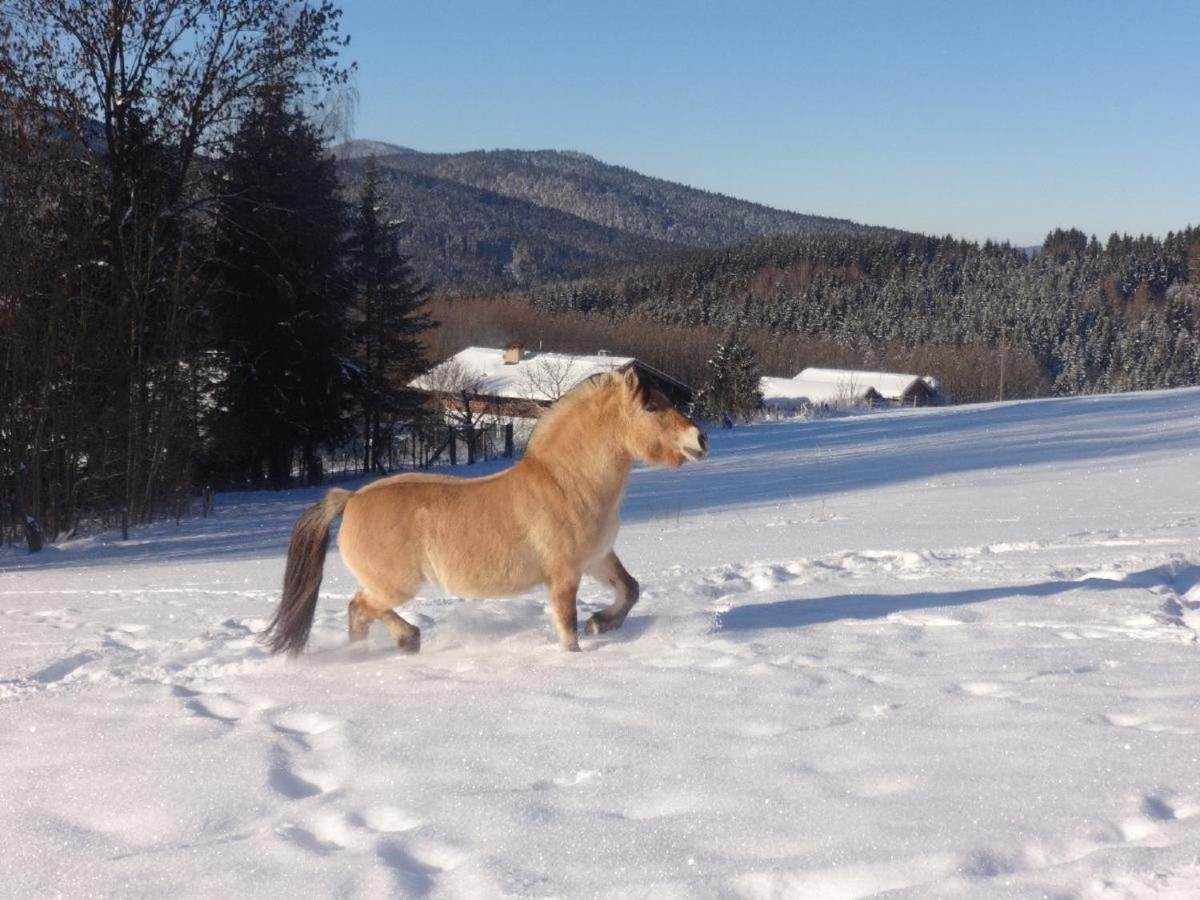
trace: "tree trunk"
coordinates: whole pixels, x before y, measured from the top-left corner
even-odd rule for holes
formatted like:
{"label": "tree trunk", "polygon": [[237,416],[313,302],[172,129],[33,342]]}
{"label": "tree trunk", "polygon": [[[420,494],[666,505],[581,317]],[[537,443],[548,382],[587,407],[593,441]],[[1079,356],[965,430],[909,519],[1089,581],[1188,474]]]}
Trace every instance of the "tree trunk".
{"label": "tree trunk", "polygon": [[44,537],[41,527],[37,520],[31,516],[25,516],[23,524],[25,532],[28,549],[29,553],[35,553],[39,552],[43,549]]}

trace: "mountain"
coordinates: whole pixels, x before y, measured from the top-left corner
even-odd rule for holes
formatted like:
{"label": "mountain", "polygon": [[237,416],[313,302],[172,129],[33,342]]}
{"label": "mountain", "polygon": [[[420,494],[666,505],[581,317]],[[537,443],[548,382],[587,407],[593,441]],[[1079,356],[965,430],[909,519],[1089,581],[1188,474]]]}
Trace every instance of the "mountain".
{"label": "mountain", "polygon": [[896,233],[844,220],[784,211],[648,176],[572,151],[476,151],[454,154],[425,153],[376,141],[353,141],[333,149],[349,193],[356,193],[367,157],[374,157],[381,173],[382,193],[392,215],[403,223],[407,248],[419,273],[440,288],[468,291],[516,289],[580,274],[611,264],[659,258],[693,248],[715,248],[773,235],[880,235]]}
{"label": "mountain", "polygon": [[340,160],[356,159],[374,156],[381,156],[403,154],[413,154],[418,151],[398,145],[380,141],[361,139],[355,139],[340,144],[331,149],[331,155]]}
{"label": "mountain", "polygon": [[[645,261],[669,255],[681,249],[676,245],[606,227],[567,213],[451,180],[410,171],[389,164],[400,156],[379,160],[379,189],[389,215],[400,224],[397,230],[403,250],[411,256],[416,273],[438,290],[469,292],[501,291],[584,275],[610,264]],[[357,195],[365,167],[364,157],[338,160],[343,184],[349,196]]]}

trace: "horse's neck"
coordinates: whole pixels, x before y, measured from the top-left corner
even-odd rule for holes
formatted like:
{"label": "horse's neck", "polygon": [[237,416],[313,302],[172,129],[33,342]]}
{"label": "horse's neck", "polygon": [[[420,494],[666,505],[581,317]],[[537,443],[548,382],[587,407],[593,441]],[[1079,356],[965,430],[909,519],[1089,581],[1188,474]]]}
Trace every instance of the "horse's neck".
{"label": "horse's neck", "polygon": [[605,417],[597,417],[594,421],[578,417],[569,422],[555,423],[555,431],[543,442],[527,451],[526,458],[541,466],[562,486],[573,493],[586,494],[598,505],[619,502],[634,463],[617,430],[618,424]]}

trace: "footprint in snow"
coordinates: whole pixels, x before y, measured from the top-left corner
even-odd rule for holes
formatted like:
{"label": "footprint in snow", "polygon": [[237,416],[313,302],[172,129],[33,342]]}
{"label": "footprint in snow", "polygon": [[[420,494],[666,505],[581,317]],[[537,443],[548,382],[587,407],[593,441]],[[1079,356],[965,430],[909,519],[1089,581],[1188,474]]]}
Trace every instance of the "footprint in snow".
{"label": "footprint in snow", "polygon": [[207,696],[202,695],[188,701],[185,705],[195,715],[229,723],[238,722],[246,712],[246,707],[241,703],[226,696],[217,695]]}
{"label": "footprint in snow", "polygon": [[48,685],[63,681],[88,664],[99,658],[99,654],[93,651],[83,651],[61,659],[32,674],[30,680]]}
{"label": "footprint in snow", "polygon": [[380,842],[376,849],[377,856],[382,863],[391,869],[400,892],[407,896],[423,896],[433,891],[439,876],[455,868],[466,858],[467,854],[448,845],[433,841],[418,841],[408,845],[389,839]]}
{"label": "footprint in snow", "polygon": [[288,750],[279,743],[274,748],[267,781],[270,787],[285,798],[292,800],[300,800],[324,794],[341,787],[341,777],[335,772],[324,768],[306,766],[296,761]]}
{"label": "footprint in snow", "polygon": [[1152,733],[1159,733],[1177,735],[1192,735],[1197,734],[1196,730],[1155,722],[1133,714],[1113,713],[1101,715],[1101,721],[1114,727],[1134,729]]}
{"label": "footprint in snow", "polygon": [[107,629],[103,632],[106,646],[115,647],[122,650],[143,651],[154,645],[155,642],[140,639],[135,636],[146,628],[145,626],[137,625],[119,625]]}
{"label": "footprint in snow", "polygon": [[340,721],[317,713],[295,712],[289,712],[277,716],[274,721],[274,728],[280,732],[310,736],[324,733],[340,725]]}
{"label": "footprint in snow", "polygon": [[600,770],[579,770],[575,772],[558,776],[549,781],[545,780],[536,781],[531,784],[530,788],[538,791],[549,790],[555,788],[568,788],[591,782],[603,775]]}
{"label": "footprint in snow", "polygon": [[861,720],[868,720],[880,718],[891,712],[901,708],[902,704],[885,703],[883,704],[875,704],[862,710],[857,714],[857,718]]}
{"label": "footprint in snow", "polygon": [[311,853],[323,855],[342,849],[344,845],[332,837],[323,835],[317,830],[286,821],[275,829],[276,833],[300,848]]}
{"label": "footprint in snow", "polygon": [[404,896],[425,896],[433,890],[436,878],[443,870],[422,861],[411,855],[404,846],[390,842],[383,842],[376,848],[377,858],[392,871],[400,894]]}
{"label": "footprint in snow", "polygon": [[961,683],[957,687],[958,691],[969,696],[1005,700],[1023,704],[1034,702],[1016,694],[1006,686],[998,683],[982,681],[970,681]]}
{"label": "footprint in snow", "polygon": [[759,740],[775,738],[788,733],[793,729],[786,723],[758,720],[735,723],[730,729],[734,736],[749,740]]}
{"label": "footprint in snow", "polygon": [[77,610],[55,609],[34,612],[30,615],[37,623],[46,625],[53,628],[68,630],[79,628],[79,622],[74,620],[70,614],[79,612]]}
{"label": "footprint in snow", "polygon": [[374,805],[350,815],[350,822],[371,831],[383,834],[404,832],[413,830],[424,824],[423,820],[406,812],[399,808],[387,805]]}
{"label": "footprint in snow", "polygon": [[1172,795],[1148,794],[1131,799],[1132,812],[1117,826],[1122,838],[1126,842],[1134,842],[1150,838],[1159,832],[1167,823],[1190,818],[1200,811],[1196,804],[1176,800]]}
{"label": "footprint in snow", "polygon": [[212,719],[232,724],[240,721],[256,712],[270,708],[273,704],[270,700],[258,699],[245,701],[228,694],[220,692],[199,692],[177,685],[174,690],[177,695],[187,698],[184,705],[190,712],[199,717]]}
{"label": "footprint in snow", "polygon": [[304,799],[337,790],[343,784],[344,760],[344,737],[339,728],[341,721],[315,712],[291,711],[275,715],[271,726],[279,736],[272,751],[272,760],[268,775],[268,784],[284,797],[294,800]]}

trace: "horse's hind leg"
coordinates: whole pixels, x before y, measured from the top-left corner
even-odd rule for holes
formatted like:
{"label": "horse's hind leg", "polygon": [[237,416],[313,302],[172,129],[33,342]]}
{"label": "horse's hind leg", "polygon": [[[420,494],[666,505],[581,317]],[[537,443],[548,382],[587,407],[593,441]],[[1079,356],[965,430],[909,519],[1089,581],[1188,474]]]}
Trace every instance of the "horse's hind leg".
{"label": "horse's hind leg", "polygon": [[[414,653],[420,650],[420,630],[406,621],[390,609],[373,606],[364,591],[359,591],[350,602],[348,609],[349,637],[352,643],[366,639],[371,622],[377,619],[383,623],[396,640],[398,648],[402,651]],[[411,598],[406,597],[402,603]]]}
{"label": "horse's hind leg", "polygon": [[594,614],[588,620],[585,627],[586,633],[596,635],[620,627],[630,611],[637,601],[640,593],[639,583],[624,567],[615,553],[610,551],[606,557],[587,570],[588,574],[613,588],[617,595],[616,600],[609,607]]}
{"label": "horse's hind leg", "polygon": [[377,613],[378,618],[388,629],[395,638],[398,648],[401,652],[416,653],[420,651],[420,629],[405,620],[391,609]]}
{"label": "horse's hind leg", "polygon": [[378,616],[366,601],[364,593],[360,591],[351,600],[347,610],[349,638],[352,643],[364,640],[367,636],[371,622]]}

